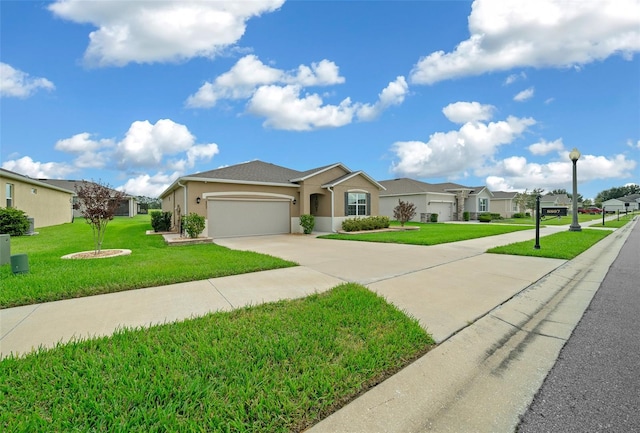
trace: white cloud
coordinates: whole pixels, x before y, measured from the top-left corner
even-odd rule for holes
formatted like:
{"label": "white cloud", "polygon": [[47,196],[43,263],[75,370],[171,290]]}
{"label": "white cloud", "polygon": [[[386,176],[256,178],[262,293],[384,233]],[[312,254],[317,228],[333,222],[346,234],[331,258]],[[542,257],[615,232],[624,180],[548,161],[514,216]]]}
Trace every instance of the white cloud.
{"label": "white cloud", "polygon": [[[556,159],[545,163],[537,163],[529,162],[523,157],[509,157],[490,166],[485,166],[476,173],[492,173],[486,177],[487,188],[497,190],[519,190],[541,188],[548,190],[563,188],[569,190],[572,183],[572,164],[568,157],[568,151],[559,151]],[[619,154],[608,158],[604,156],[583,155],[578,163],[578,184],[596,180],[623,178],[631,176],[637,164],[635,160],[629,160],[623,155]]]}
{"label": "white cloud", "polygon": [[299,65],[296,77],[287,77],[285,80],[290,84],[299,84],[305,87],[314,86],[326,86],[330,85],[341,84],[345,82],[344,77],[341,77],[339,73],[339,69],[335,63],[328,60],[324,59],[318,63],[312,63],[311,67],[304,65]]}
{"label": "white cloud", "polygon": [[300,95],[302,88],[297,85],[277,86],[272,85],[259,87],[248,104],[248,112],[265,118],[264,126],[279,129],[303,131],[327,127],[337,127],[345,125],[352,121],[354,113],[354,107],[349,98],[344,99],[339,105],[323,105],[323,100],[319,95],[315,94]]}
{"label": "white cloud", "polygon": [[112,139],[93,139],[92,134],[85,132],[77,134],[69,138],[59,140],[55,145],[56,150],[76,155],[73,166],[77,168],[107,168],[110,162],[114,164],[116,169],[138,172],[151,168],[183,171],[194,167],[197,163],[210,161],[219,151],[218,145],[214,143],[196,143],[196,139],[186,126],[175,122],[170,119],[160,119],[154,124],[146,120],[133,122],[122,140],[118,142]]}
{"label": "white cloud", "polygon": [[45,163],[34,161],[30,156],[25,156],[19,159],[6,161],[2,164],[2,168],[34,178],[39,179],[59,179],[64,178],[75,172],[76,168],[68,164],[64,163],[49,162]]}
{"label": "white cloud", "polygon": [[190,108],[209,108],[215,106],[218,101],[224,99],[249,99],[260,86],[275,84],[309,86],[326,86],[344,83],[345,79],[339,75],[339,68],[335,63],[325,59],[317,63],[312,63],[310,67],[305,65],[300,65],[297,70],[289,71],[274,68],[266,65],[255,55],[247,55],[239,60],[229,71],[219,76],[212,82],[205,82],[195,94],[188,97],[185,105]]}
{"label": "white cloud", "polygon": [[170,174],[166,174],[161,172],[152,176],[144,174],[129,179],[122,185],[117,187],[116,189],[123,191],[130,195],[136,196],[157,197],[174,181],[181,175],[177,171]]}
{"label": "white cloud", "polygon": [[102,148],[113,146],[113,141],[108,139],[94,140],[91,139],[92,134],[85,132],[84,133],[80,133],[66,139],[58,140],[55,145],[55,149],[60,151],[77,154],[96,151]]}
{"label": "white cloud", "polygon": [[531,87],[529,88],[524,90],[515,95],[513,99],[515,101],[521,102],[530,99],[534,94],[534,89],[535,88]]}
{"label": "white cloud", "polygon": [[552,152],[556,151],[560,151],[564,150],[564,145],[562,139],[558,139],[551,142],[548,142],[543,139],[539,142],[531,145],[527,149],[534,155],[545,155]]}
{"label": "white cloud", "polygon": [[408,84],[403,76],[398,76],[394,81],[390,82],[386,88],[382,90],[378,96],[378,101],[374,104],[363,104],[358,107],[357,112],[358,119],[362,121],[370,121],[375,119],[386,109],[391,106],[403,104],[402,103],[408,91]]}
{"label": "white cloud", "polygon": [[495,111],[495,107],[491,105],[481,104],[477,102],[455,102],[444,107],[442,111],[449,121],[460,124],[470,122],[490,120],[493,116],[493,112]]}
{"label": "white cloud", "polygon": [[45,78],[33,77],[26,73],[16,69],[6,63],[0,62],[0,96],[5,97],[11,97],[26,98],[33,95],[37,90],[42,89],[49,91],[55,89],[54,84]]}
{"label": "white cloud", "polygon": [[288,71],[267,66],[256,56],[252,54],[240,59],[229,71],[222,74],[213,81],[204,84],[186,100],[185,105],[190,108],[209,108],[215,106],[220,100],[234,100],[247,99],[247,112],[265,118],[264,126],[277,129],[302,131],[328,127],[339,127],[351,123],[355,117],[362,121],[371,121],[378,117],[383,111],[392,106],[401,104],[408,92],[408,86],[404,77],[400,76],[388,84],[378,95],[378,99],[374,104],[352,103],[351,98],[346,98],[338,105],[325,105],[321,96],[316,93],[309,93],[302,96],[304,89],[311,86],[329,86],[345,83],[345,78],[340,75],[338,66],[334,62],[324,59],[309,66],[299,65],[297,69]]}
{"label": "white cloud", "polygon": [[514,188],[512,184],[507,181],[509,180],[496,176],[488,176],[485,180],[485,184],[489,190],[493,192],[496,191],[516,191],[519,189]]}
{"label": "white cloud", "polygon": [[467,170],[481,167],[487,161],[491,159],[501,145],[513,142],[518,137],[530,126],[535,124],[535,120],[528,118],[518,118],[510,116],[505,120],[486,124],[478,121],[464,123],[458,131],[440,132],[433,133],[427,142],[417,141],[395,142],[392,149],[399,161],[392,163],[391,171],[398,175],[403,176],[422,178],[431,177],[456,177],[464,174]]}
{"label": "white cloud", "polygon": [[640,140],[637,140],[634,144],[633,140],[629,139],[628,141],[627,139],[627,145],[632,148],[640,149]]}
{"label": "white cloud", "polygon": [[412,70],[411,81],[418,84],[432,84],[443,80],[521,67],[557,67],[580,66],[621,53],[627,59],[640,50],[640,3],[636,0],[608,0],[573,2],[562,0],[513,0],[509,1],[475,0],[469,18],[470,38],[460,43],[453,52],[436,51],[419,60]]}
{"label": "white cloud", "polygon": [[136,121],[132,123],[123,140],[116,145],[116,164],[121,168],[132,167],[158,167],[165,155],[171,155],[186,151],[195,144],[195,138],[189,131],[185,125],[178,124],[169,119],[162,119],[153,124],[148,121]]}
{"label": "white cloud", "polygon": [[505,80],[504,85],[509,85],[521,79],[526,79],[527,77],[525,72],[521,72],[518,74],[510,74]]}
{"label": "white cloud", "polygon": [[91,23],[98,28],[89,34],[89,45],[84,55],[85,62],[90,65],[101,66],[123,66],[131,62],[142,63],[177,61],[198,57],[213,57],[227,47],[237,43],[244,34],[248,19],[277,10],[285,0],[258,0],[235,2],[166,0],[162,1],[133,1],[127,2],[68,0],[59,0],[47,7],[58,17],[82,24]]}

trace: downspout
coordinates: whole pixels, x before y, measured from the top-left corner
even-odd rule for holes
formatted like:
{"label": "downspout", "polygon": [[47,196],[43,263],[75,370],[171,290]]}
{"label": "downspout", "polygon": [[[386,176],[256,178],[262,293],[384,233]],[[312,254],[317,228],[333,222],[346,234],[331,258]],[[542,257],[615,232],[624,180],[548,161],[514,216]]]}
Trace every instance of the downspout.
{"label": "downspout", "polygon": [[[181,220],[184,215],[187,215],[187,192],[188,194],[187,186],[182,184],[178,180],[178,185],[183,188],[183,205],[184,205],[181,216]],[[180,235],[182,235],[182,231],[180,226]]]}
{"label": "downspout", "polygon": [[332,187],[327,187],[327,188],[331,193],[331,231],[335,233],[336,231],[334,227],[334,212],[335,214],[334,207],[334,192],[332,189]]}

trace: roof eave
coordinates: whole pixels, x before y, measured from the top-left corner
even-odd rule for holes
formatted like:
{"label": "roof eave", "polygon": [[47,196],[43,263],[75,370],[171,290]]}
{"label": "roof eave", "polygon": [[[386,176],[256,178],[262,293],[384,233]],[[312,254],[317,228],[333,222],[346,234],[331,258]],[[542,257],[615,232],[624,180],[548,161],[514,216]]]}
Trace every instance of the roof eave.
{"label": "roof eave", "polygon": [[327,171],[337,167],[342,167],[345,171],[349,172],[353,172],[347,167],[341,163],[335,163],[335,164],[325,167],[322,169],[313,172],[305,176],[299,178],[295,178],[290,180],[292,182],[300,182]]}
{"label": "roof eave", "polygon": [[195,182],[214,183],[237,184],[249,185],[270,186],[274,186],[295,188],[299,188],[299,185],[287,183],[271,182],[250,181],[244,180],[223,179],[188,176],[186,177],[182,177],[173,182],[167,189],[160,194],[159,198],[162,198],[175,189],[182,182]]}

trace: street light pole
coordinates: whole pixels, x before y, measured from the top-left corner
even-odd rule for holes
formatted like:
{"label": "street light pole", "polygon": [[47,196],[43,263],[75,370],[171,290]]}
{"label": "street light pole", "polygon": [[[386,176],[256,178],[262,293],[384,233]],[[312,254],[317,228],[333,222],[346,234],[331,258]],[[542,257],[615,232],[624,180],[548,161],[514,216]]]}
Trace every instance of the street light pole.
{"label": "street light pole", "polygon": [[581,155],[579,151],[574,147],[573,150],[569,153],[569,157],[573,164],[573,186],[572,205],[573,209],[572,214],[572,222],[569,228],[569,231],[581,231],[581,227],[578,223],[578,217],[577,194],[577,162]]}

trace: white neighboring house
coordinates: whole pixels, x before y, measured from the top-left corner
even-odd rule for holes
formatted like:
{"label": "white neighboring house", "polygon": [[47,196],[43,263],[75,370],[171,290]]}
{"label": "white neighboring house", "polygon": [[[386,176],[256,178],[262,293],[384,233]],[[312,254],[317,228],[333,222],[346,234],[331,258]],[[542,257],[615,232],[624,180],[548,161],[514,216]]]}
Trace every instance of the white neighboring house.
{"label": "white neighboring house", "polygon": [[431,184],[407,178],[392,179],[379,182],[386,190],[380,192],[380,215],[387,216],[393,219],[393,210],[398,204],[399,200],[412,203],[416,206],[416,216],[411,220],[417,222],[429,222],[431,214],[438,214],[438,222],[455,221],[464,221],[464,212],[469,212],[470,219],[476,220],[479,214],[491,212],[491,201],[493,194],[485,186],[475,187],[469,187],[452,183]]}
{"label": "white neighboring house", "polygon": [[4,169],[0,169],[0,182],[2,186],[0,200],[0,206],[19,209],[26,213],[29,218],[33,218],[33,228],[45,227],[72,222],[72,197],[76,194],[72,190],[48,184],[38,180]]}
{"label": "white neighboring house", "polygon": [[640,194],[633,194],[628,196],[612,199],[602,202],[602,206],[605,212],[613,212],[636,211],[640,209]]}

